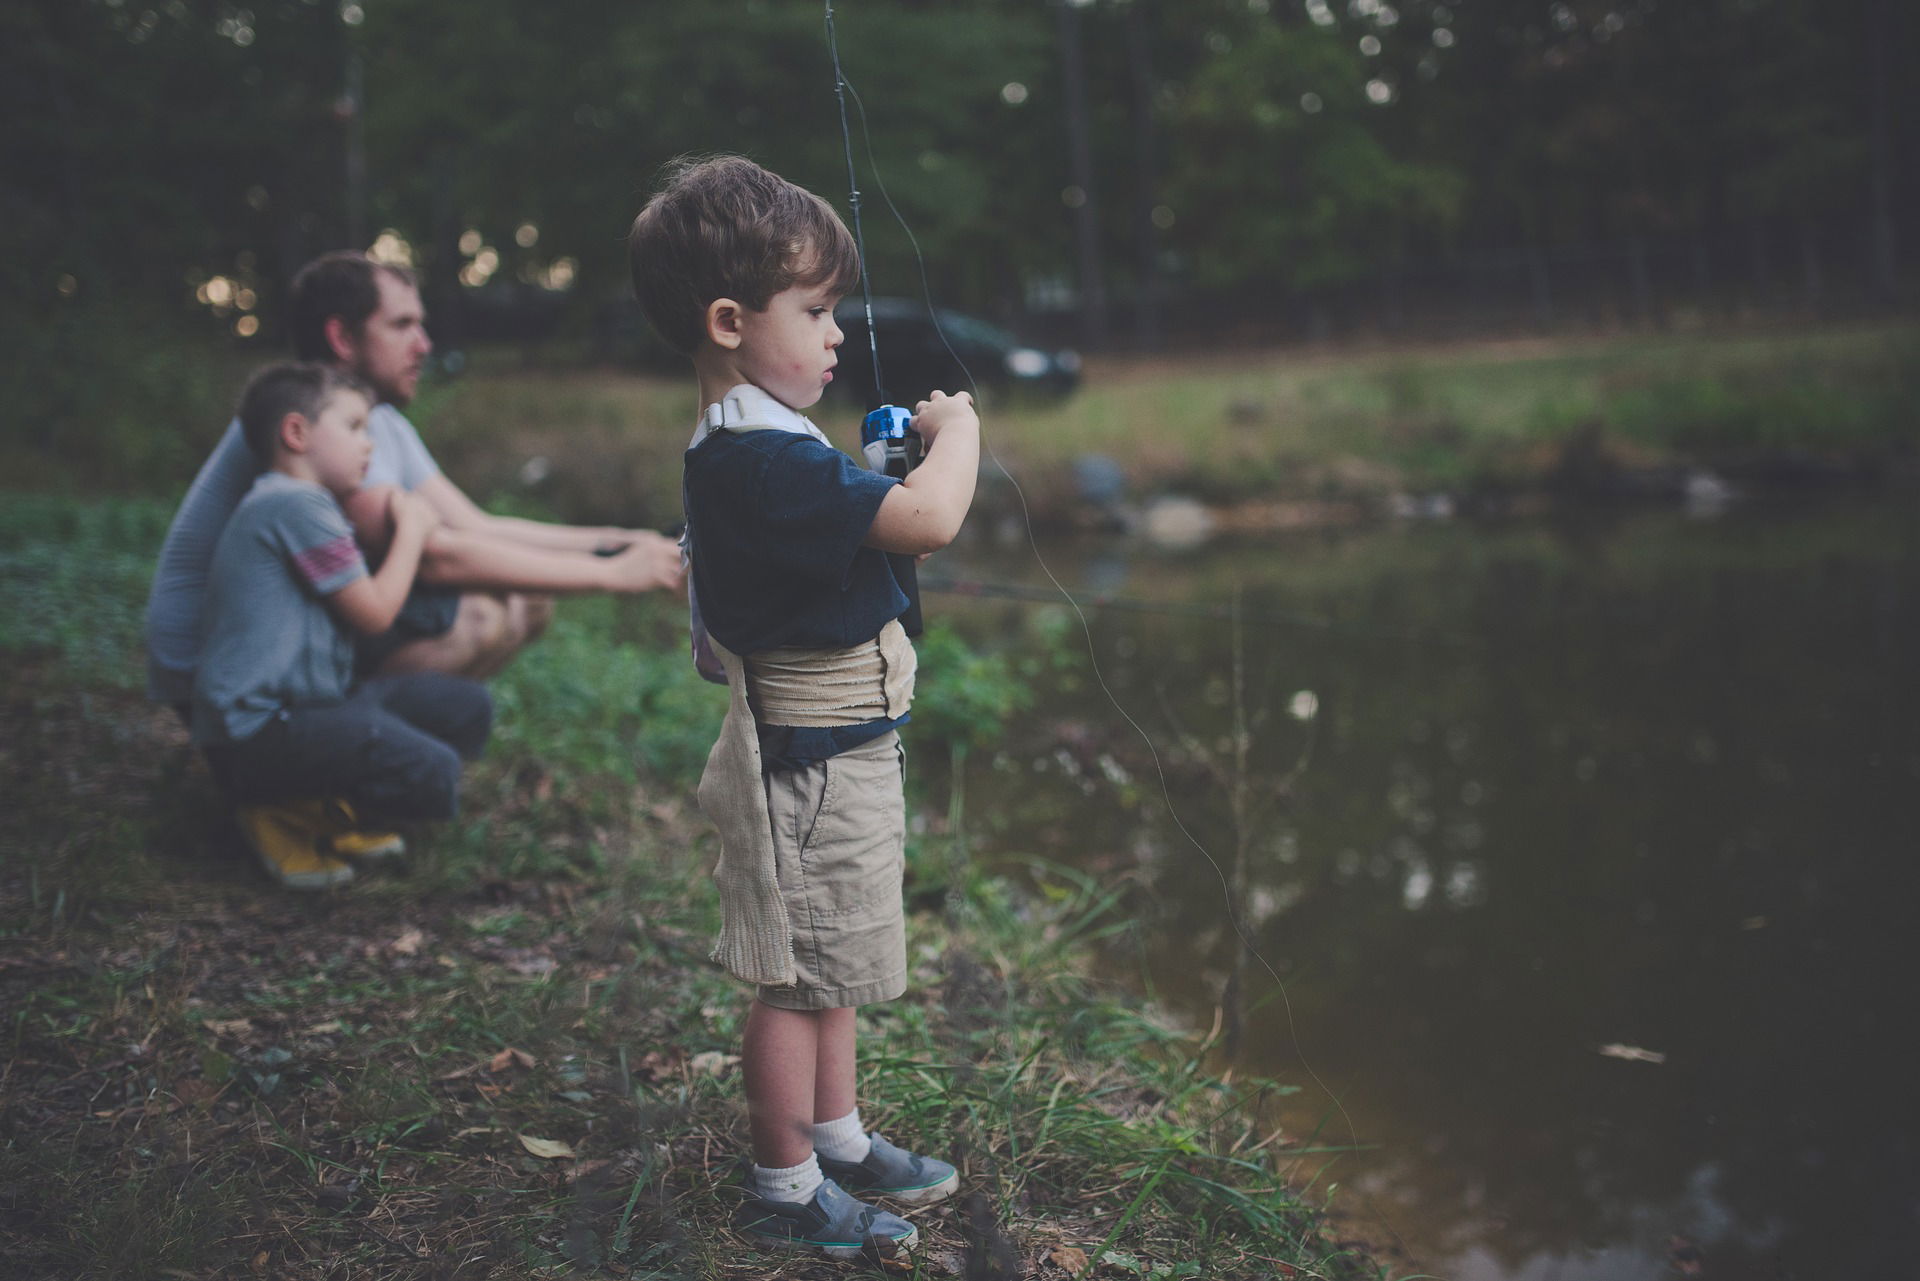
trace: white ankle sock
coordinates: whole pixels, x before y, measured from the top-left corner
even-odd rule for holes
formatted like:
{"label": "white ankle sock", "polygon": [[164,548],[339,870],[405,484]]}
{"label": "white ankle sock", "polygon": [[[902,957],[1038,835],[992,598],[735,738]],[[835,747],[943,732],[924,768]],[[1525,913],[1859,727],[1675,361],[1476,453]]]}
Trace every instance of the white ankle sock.
{"label": "white ankle sock", "polygon": [[840,1119],[812,1125],[812,1136],[816,1154],[840,1161],[857,1162],[864,1160],[871,1148],[871,1140],[863,1129],[858,1107]]}
{"label": "white ankle sock", "polygon": [[804,1203],[812,1199],[823,1180],[817,1157],[810,1154],[806,1161],[789,1168],[766,1168],[755,1164],[752,1169],[755,1193],[763,1199],[786,1202]]}

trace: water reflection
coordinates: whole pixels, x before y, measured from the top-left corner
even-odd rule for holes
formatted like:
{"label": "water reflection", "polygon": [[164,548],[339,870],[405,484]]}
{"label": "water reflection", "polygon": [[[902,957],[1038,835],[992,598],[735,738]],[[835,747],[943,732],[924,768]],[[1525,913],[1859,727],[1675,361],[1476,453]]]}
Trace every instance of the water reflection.
{"label": "water reflection", "polygon": [[[1460,1278],[1643,1278],[1699,1267],[1709,1277],[1905,1275],[1920,1252],[1920,1177],[1909,1051],[1919,946],[1913,929],[1920,700],[1920,522],[1893,506],[1840,513],[1746,514],[1711,523],[1654,517],[1603,529],[1404,530],[1308,537],[1161,560],[1099,551],[1102,590],[1188,602],[1241,598],[1247,618],[1316,613],[1329,627],[1248,624],[1246,675],[1252,778],[1274,816],[1246,834],[1245,922],[1286,984],[1298,1045],[1257,964],[1243,1058],[1250,1070],[1302,1082],[1301,1055],[1338,1093],[1359,1139],[1380,1148],[1324,1174],[1344,1185],[1335,1205],[1375,1213],[1431,1271]],[[1147,883],[1134,948],[1113,963],[1204,1026],[1235,961],[1222,887],[1237,839],[1210,759],[1233,733],[1230,628],[1215,619],[1108,611],[1095,615],[1096,647],[1108,681],[1157,742],[1181,818],[1222,865],[1218,876],[1167,820],[1149,755],[1097,693],[1059,693],[969,788],[982,854],[1035,852]],[[1035,606],[938,598],[939,608],[982,636],[1019,636]],[[1307,1090],[1281,1118],[1293,1134],[1346,1134],[1327,1097]],[[972,550],[963,568],[975,577],[1039,579],[1019,558]],[[1081,557],[1066,546],[1049,557],[1076,584]],[[1602,1054],[1603,1046],[1642,1048],[1663,1061]]]}

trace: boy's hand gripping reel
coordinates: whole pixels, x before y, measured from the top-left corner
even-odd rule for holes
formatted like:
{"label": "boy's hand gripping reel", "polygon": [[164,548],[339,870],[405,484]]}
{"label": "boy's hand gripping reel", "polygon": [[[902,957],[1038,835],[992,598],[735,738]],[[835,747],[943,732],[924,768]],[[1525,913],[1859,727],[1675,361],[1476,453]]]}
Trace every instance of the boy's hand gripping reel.
{"label": "boy's hand gripping reel", "polygon": [[[902,479],[920,462],[923,454],[923,439],[911,427],[912,415],[906,408],[884,405],[869,412],[863,419],[861,433],[863,454],[870,470]],[[887,553],[894,574],[910,602],[900,618],[904,631],[911,637],[920,635],[923,627],[915,557],[909,554]]]}

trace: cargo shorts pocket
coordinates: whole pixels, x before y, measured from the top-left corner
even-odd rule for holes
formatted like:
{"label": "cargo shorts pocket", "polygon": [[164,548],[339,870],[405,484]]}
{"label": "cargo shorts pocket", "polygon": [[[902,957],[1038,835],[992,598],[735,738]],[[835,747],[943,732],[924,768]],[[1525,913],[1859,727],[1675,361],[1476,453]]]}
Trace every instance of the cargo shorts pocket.
{"label": "cargo shorts pocket", "polygon": [[905,824],[898,739],[891,734],[828,759],[825,797],[799,859],[806,886],[807,905],[815,922],[858,917],[874,911],[897,912],[901,890]]}

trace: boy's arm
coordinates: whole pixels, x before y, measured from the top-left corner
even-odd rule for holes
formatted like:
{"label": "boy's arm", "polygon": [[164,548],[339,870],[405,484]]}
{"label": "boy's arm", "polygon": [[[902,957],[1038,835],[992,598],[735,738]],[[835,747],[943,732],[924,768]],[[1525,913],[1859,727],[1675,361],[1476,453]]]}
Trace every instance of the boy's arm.
{"label": "boy's arm", "polygon": [[864,544],[883,551],[919,555],[947,547],[959,530],[973,498],[979,463],[979,423],[968,392],[950,396],[938,391],[915,407],[914,428],[926,442],[927,452],[922,462],[885,496],[870,527]]}
{"label": "boy's arm", "polygon": [[391,628],[411,589],[428,532],[436,519],[434,511],[418,498],[396,488],[390,496],[393,530],[384,560],[377,572],[354,580],[327,598],[328,607],[343,624],[364,635],[377,635]]}

